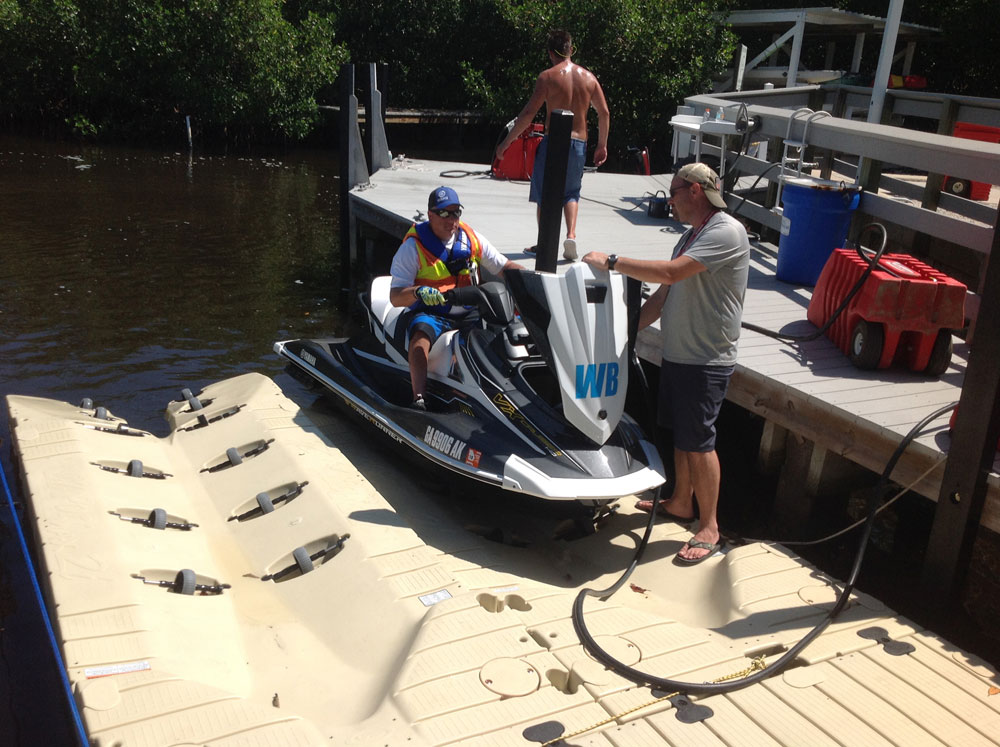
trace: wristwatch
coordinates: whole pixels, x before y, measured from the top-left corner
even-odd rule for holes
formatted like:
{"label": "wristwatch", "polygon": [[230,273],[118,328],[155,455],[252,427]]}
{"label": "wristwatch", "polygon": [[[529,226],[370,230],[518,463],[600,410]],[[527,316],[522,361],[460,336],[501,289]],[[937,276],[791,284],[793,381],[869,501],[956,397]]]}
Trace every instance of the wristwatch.
{"label": "wristwatch", "polygon": [[615,254],[610,254],[607,259],[607,268],[609,271],[613,271],[618,260],[618,256]]}

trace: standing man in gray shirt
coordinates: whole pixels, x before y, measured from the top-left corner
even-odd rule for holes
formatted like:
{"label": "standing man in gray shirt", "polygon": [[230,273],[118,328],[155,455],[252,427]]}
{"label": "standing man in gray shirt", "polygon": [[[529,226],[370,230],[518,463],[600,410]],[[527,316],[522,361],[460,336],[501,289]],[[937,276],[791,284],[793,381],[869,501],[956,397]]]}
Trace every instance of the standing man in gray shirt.
{"label": "standing man in gray shirt", "polygon": [[[700,521],[696,532],[676,556],[675,563],[694,565],[717,553],[724,545],[716,518],[721,474],[715,447],[715,424],[735,363],[749,267],[749,242],[744,226],[726,212],[716,173],[705,164],[695,163],[680,168],[671,182],[669,201],[676,219],[691,226],[679,241],[670,260],[639,260],[591,251],[582,260],[597,268],[615,270],[642,281],[661,284],[640,309],[640,327],[648,326],[659,316],[661,323],[662,349],[658,421],[673,430],[675,479],[672,496],[659,504],[658,511],[668,518],[685,523],[694,521],[696,502]],[[639,501],[639,508],[654,510],[652,501]]]}

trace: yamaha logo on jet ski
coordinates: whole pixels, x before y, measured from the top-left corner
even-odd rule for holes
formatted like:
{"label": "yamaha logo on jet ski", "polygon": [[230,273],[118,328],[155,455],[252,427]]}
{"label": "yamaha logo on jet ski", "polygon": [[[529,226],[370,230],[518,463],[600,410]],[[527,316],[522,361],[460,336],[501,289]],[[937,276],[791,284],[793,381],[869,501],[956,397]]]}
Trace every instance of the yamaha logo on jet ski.
{"label": "yamaha logo on jet ski", "polygon": [[447,302],[478,309],[478,320],[440,336],[429,351],[425,411],[409,407],[412,397],[406,353],[407,310],[389,303],[391,277],[378,277],[360,300],[369,318],[367,332],[348,339],[294,340],[275,343],[275,350],[295,368],[323,385],[352,414],[410,448],[412,453],[459,473],[506,489],[554,500],[605,501],[655,488],[665,480],[658,452],[623,409],[628,380],[627,316],[623,277],[579,263],[569,267],[564,275],[518,270],[504,272],[505,283],[493,281],[447,291]]}

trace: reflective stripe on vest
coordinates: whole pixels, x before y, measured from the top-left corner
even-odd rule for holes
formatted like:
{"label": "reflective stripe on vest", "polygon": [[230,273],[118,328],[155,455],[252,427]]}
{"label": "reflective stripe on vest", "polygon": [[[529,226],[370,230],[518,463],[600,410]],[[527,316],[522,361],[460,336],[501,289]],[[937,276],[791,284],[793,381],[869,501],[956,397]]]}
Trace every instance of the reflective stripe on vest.
{"label": "reflective stripe on vest", "polygon": [[[411,226],[404,239],[413,238],[417,247],[418,269],[414,280],[417,284],[433,287],[443,292],[454,288],[471,285],[472,280],[468,267],[461,269],[456,276],[447,267],[448,258],[453,255],[461,255],[468,252],[470,259],[478,266],[481,261],[482,252],[480,239],[468,225],[460,223],[451,251],[445,250],[443,243],[429,230],[429,226],[426,221],[420,227],[428,227],[418,232],[418,225]],[[421,232],[426,237],[433,237],[422,242]],[[436,239],[437,246],[432,245]]]}

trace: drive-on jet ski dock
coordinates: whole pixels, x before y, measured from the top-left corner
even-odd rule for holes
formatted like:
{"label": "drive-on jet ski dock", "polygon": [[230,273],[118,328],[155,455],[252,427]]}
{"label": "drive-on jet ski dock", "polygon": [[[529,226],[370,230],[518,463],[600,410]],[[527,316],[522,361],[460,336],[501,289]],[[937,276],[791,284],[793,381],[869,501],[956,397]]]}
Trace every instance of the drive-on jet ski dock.
{"label": "drive-on jet ski dock", "polygon": [[[571,542],[550,538],[513,506],[443,499],[415,484],[407,470],[357,434],[354,422],[317,409],[304,410],[261,374],[245,374],[167,404],[168,435],[162,439],[132,427],[105,408],[23,396],[7,396],[28,529],[34,535],[39,572],[73,695],[92,746],[385,745],[516,745],[563,744],[600,746],[699,745],[1000,744],[1000,678],[995,670],[855,590],[836,618],[803,650],[794,647],[828,613],[842,586],[777,544],[736,545],[693,568],[669,562],[691,531],[676,523],[652,523],[628,501],[597,532]],[[467,527],[492,513],[521,532],[521,547],[489,541]],[[635,551],[646,526],[650,539],[629,584],[601,599],[578,592],[610,587]],[[649,685],[666,678],[694,684],[679,693]],[[623,667],[645,674],[637,683],[618,673]],[[610,669],[592,645],[619,662]],[[787,652],[796,652],[786,668],[776,667]]]}
{"label": "drive-on jet ski dock", "polygon": [[[451,290],[456,303],[478,308],[481,322],[441,335],[429,353],[427,411],[411,408],[410,374],[407,367],[405,309],[389,304],[389,276],[377,277],[361,302],[368,316],[368,330],[352,339],[277,342],[274,349],[368,423],[432,461],[460,473],[506,489],[554,500],[605,501],[655,488],[665,480],[659,455],[633,419],[624,413],[629,371],[625,282],[619,273],[595,272],[587,265],[576,264],[561,275],[512,270],[507,273],[509,288],[497,281]],[[515,318],[514,299],[521,313]]]}

